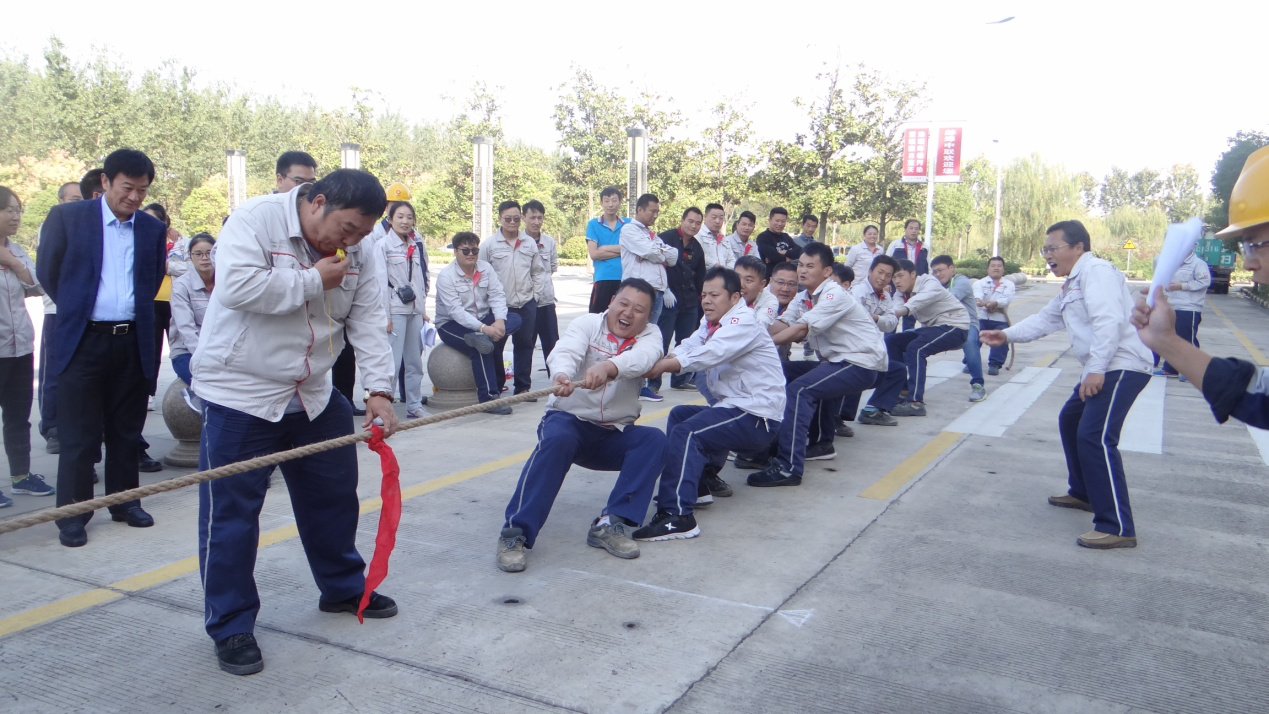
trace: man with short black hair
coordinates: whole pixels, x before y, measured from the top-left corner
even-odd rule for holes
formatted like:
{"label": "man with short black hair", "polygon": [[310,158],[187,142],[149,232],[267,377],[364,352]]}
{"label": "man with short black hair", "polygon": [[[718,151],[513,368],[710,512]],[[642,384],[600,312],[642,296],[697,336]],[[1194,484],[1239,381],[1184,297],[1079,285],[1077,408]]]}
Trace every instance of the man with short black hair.
{"label": "man with short black hair", "polygon": [[813,420],[818,420],[822,442],[815,458],[834,458],[832,441],[835,422],[842,397],[871,388],[880,371],[887,369],[886,346],[873,321],[859,303],[831,277],[834,263],[832,250],[819,242],[808,245],[800,258],[798,276],[804,291],[777,323],[787,327],[773,338],[777,345],[806,339],[820,357],[820,361],[785,362],[783,366],[787,380],[785,411],[777,440],[777,453],[764,470],[747,477],[749,486],[766,487],[801,485],[805,459],[813,457],[806,447]]}
{"label": "man with short black hair", "polygon": [[734,259],[749,255],[758,256],[759,251],[756,243],[751,241],[750,238],[756,226],[756,215],[749,211],[742,211],[733,227],[733,232],[725,238],[725,244],[731,249]]}
{"label": "man with short black hair", "polygon": [[[522,231],[523,210],[517,201],[507,200],[499,204],[497,211],[500,226],[496,232],[481,243],[480,259],[490,263],[502,284],[505,293],[508,312],[520,315],[522,328],[510,336],[513,348],[514,395],[531,391],[533,353],[536,342],[536,322],[537,306],[535,288],[548,268],[539,261],[537,243]],[[507,339],[505,335],[502,340],[496,341],[495,354],[502,355]],[[505,371],[501,380],[505,384]]]}
{"label": "man with short black hair", "polygon": [[802,251],[800,246],[784,231],[788,220],[788,211],[782,207],[775,207],[770,210],[767,230],[760,234],[757,239],[757,243],[760,256],[766,267],[767,280],[776,265],[783,262],[796,262],[800,256]]}
{"label": "man with short black hair", "polygon": [[[153,162],[141,151],[120,149],[107,156],[100,183],[101,200],[72,202],[53,206],[41,230],[37,269],[39,282],[59,308],[59,319],[51,340],[53,357],[45,366],[58,380],[58,434],[60,441],[57,505],[61,506],[93,498],[93,467],[105,432],[105,487],[108,494],[138,487],[141,432],[145,423],[149,383],[158,377],[158,356],[153,349],[155,329],[154,299],[166,270],[166,226],[141,209],[155,173]],[[85,546],[91,513],[58,520],[60,542],[67,547]],[[111,518],[134,527],[152,527],[154,520],[136,500],[110,507]]]}
{"label": "man with short black hair", "polygon": [[639,557],[639,547],[624,531],[644,518],[665,457],[666,437],[660,429],[635,424],[641,409],[638,397],[643,377],[662,355],[660,333],[650,320],[655,290],[640,278],[625,278],[605,313],[581,315],[569,324],[548,361],[553,383],[561,388],[546,402],[546,411],[538,427],[538,443],[523,468],[515,490],[507,506],[496,555],[497,567],[505,572],[520,572],[526,568],[525,548],[532,549],[572,464],[596,471],[619,471],[605,507],[591,525],[586,543],[625,560]]}
{"label": "man with short black hair", "polygon": [[280,155],[276,162],[276,185],[274,193],[287,193],[293,189],[305,184],[313,184],[316,180],[317,161],[305,151],[287,151]]}
{"label": "man with short black hair", "polygon": [[801,227],[801,232],[796,236],[793,239],[799,248],[803,248],[810,243],[816,241],[815,234],[818,228],[819,218],[813,214],[807,213],[802,215],[800,223]]}
{"label": "man with short black hair", "polygon": [[[1002,330],[1010,326],[1006,309],[1012,300],[1016,289],[1012,281],[1004,279],[1005,263],[1003,257],[995,256],[988,260],[987,276],[975,283],[974,288],[977,306],[981,309],[979,324],[981,330]],[[989,375],[996,376],[1008,357],[1008,344],[991,347],[988,355]]]}
{"label": "man with short black hair", "polygon": [[600,192],[601,216],[589,220],[586,229],[587,252],[593,264],[593,285],[589,305],[589,313],[596,314],[604,312],[608,307],[622,280],[620,237],[621,229],[631,219],[619,217],[619,211],[623,196],[619,188],[608,186]]}
{"label": "man with short black hair", "polygon": [[933,273],[939,281],[964,307],[969,318],[966,341],[963,347],[965,370],[970,376],[971,384],[970,402],[981,402],[986,396],[982,371],[981,353],[979,339],[978,310],[972,282],[968,277],[956,273],[954,262],[949,255],[939,255],[931,261]]}
{"label": "man with short black hair", "polygon": [[524,232],[536,241],[538,253],[537,259],[542,269],[538,274],[534,292],[537,309],[535,320],[536,338],[540,343],[544,359],[548,358],[559,338],[558,318],[556,310],[556,298],[552,275],[558,271],[558,255],[556,238],[543,232],[545,217],[545,205],[540,201],[535,199],[527,202],[522,207],[525,225]]}
{"label": "man with short black hair", "polygon": [[[657,324],[663,335],[663,351],[669,351],[672,339],[676,345],[693,334],[699,325],[701,312],[700,299],[706,270],[702,247],[695,236],[701,227],[703,215],[699,208],[689,207],[683,212],[679,227],[662,232],[659,236],[664,243],[679,252],[676,264],[666,269],[669,289],[673,294],[675,304],[670,307],[663,306],[661,315]],[[670,380],[670,388],[678,390],[696,390],[692,372],[681,372],[673,375]],[[659,375],[649,379],[652,391],[659,393],[663,379]]]}
{"label": "man with short black hair", "polygon": [[[856,281],[850,292],[867,311],[883,336],[892,333],[899,323],[895,313],[895,302],[889,290],[894,273],[900,263],[888,255],[878,255],[873,260],[865,279]],[[855,420],[859,411],[860,395],[856,394],[844,398],[836,431],[837,436],[853,436],[853,430],[846,422]],[[906,375],[906,368],[902,362],[889,359],[887,372],[895,375],[896,379]],[[887,415],[876,415],[872,423],[882,425],[897,425],[897,421]]]}
{"label": "man with short black hair", "polygon": [[739,275],[725,268],[715,267],[707,273],[701,296],[705,317],[696,331],[653,367],[651,373],[697,371],[703,375],[715,400],[708,406],[681,405],[672,409],[667,425],[668,451],[660,477],[656,514],[646,525],[633,533],[634,540],[657,541],[692,538],[700,533],[692,512],[702,496],[712,502],[714,491],[730,496],[732,491],[718,475],[730,450],[764,449],[777,433],[785,409],[784,378],[776,348],[766,329],[759,324],[741,296]]}
{"label": "man with short black hair", "polygon": [[104,172],[104,168],[96,168],[88,170],[80,181],[80,188],[81,200],[90,200],[95,199],[101,196],[103,191],[102,186],[102,175]]}
{"label": "man with short black hair", "polygon": [[[636,216],[622,227],[620,238],[622,275],[625,279],[637,278],[651,285],[655,293],[649,319],[654,325],[658,323],[664,306],[677,304],[673,293],[668,290],[667,269],[676,265],[679,258],[679,252],[662,241],[652,228],[658,218],[660,209],[659,198],[651,193],[641,195],[636,201]],[[664,399],[648,382],[640,392],[639,398],[646,401],[660,402]]]}
{"label": "man with short black hair", "polygon": [[[57,377],[46,368],[51,359],[52,339],[57,323],[57,307],[48,294],[42,296],[44,315],[41,330],[37,399],[40,416],[37,429],[45,439],[47,454],[57,454],[61,451],[57,429],[57,412],[56,403]],[[96,199],[100,194],[100,169],[92,169],[78,182],[67,182],[58,189],[58,205],[83,200],[84,196]],[[95,188],[87,193],[83,192],[85,182]]]}
{"label": "man with short black hair", "polygon": [[916,269],[916,275],[924,275],[929,273],[928,249],[919,238],[921,227],[920,221],[916,219],[907,219],[904,224],[904,235],[898,240],[892,242],[886,250],[886,254],[899,259],[905,259],[911,261]]}
{"label": "man with short black hair", "polygon": [[750,255],[738,259],[735,268],[740,280],[740,291],[746,306],[753,310],[758,324],[766,330],[776,322],[779,311],[779,303],[775,296],[767,290],[766,266],[756,256]]}
{"label": "man with short black hair", "polygon": [[725,212],[723,206],[717,203],[706,204],[702,228],[696,236],[702,247],[706,270],[719,266],[727,268],[734,267],[736,257],[726,240],[726,236],[721,232],[725,219]]}
{"label": "man with short black hair", "polygon": [[[385,326],[388,320],[378,262],[363,251],[344,252],[361,242],[384,212],[387,197],[377,179],[362,170],[341,169],[328,174],[302,197],[303,183],[290,191],[249,199],[231,215],[217,239],[216,280],[192,363],[195,390],[205,403],[200,468],[210,469],[266,454],[351,435],[352,408],[327,377],[347,335],[357,354],[367,392],[364,430],[378,418],[386,436],[396,430],[397,418],[392,408],[395,373]],[[263,467],[199,485],[199,558],[205,597],[205,629],[215,643],[220,669],[241,676],[261,671],[264,662],[253,633],[260,604],[253,573],[259,539],[259,516],[272,467]],[[325,613],[356,613],[365,588],[364,563],[355,546],[359,512],[356,446],[350,445],[281,463],[303,547],[320,593],[318,608]],[[396,615],[397,605],[389,598],[372,592],[363,616],[382,619]]]}

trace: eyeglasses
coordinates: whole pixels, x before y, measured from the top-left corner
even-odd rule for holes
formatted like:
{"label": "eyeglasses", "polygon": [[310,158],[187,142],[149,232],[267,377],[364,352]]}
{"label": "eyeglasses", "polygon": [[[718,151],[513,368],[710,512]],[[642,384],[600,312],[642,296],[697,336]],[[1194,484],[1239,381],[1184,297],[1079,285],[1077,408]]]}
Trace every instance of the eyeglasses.
{"label": "eyeglasses", "polygon": [[312,179],[304,177],[295,176],[285,177],[297,186],[310,183],[314,183],[316,179]]}
{"label": "eyeglasses", "polygon": [[782,280],[774,280],[771,284],[775,287],[782,288],[797,287],[798,283],[796,281]]}
{"label": "eyeglasses", "polygon": [[516,224],[520,223],[522,219],[521,216],[508,216],[500,218],[503,223]]}
{"label": "eyeglasses", "polygon": [[209,258],[211,255],[211,251],[198,251],[196,252],[191,252],[190,256],[194,258]]}
{"label": "eyeglasses", "polygon": [[1054,255],[1058,248],[1059,248],[1066,244],[1049,245],[1045,244],[1040,249],[1040,254],[1044,256]]}
{"label": "eyeglasses", "polygon": [[477,255],[479,252],[479,248],[461,247],[463,248],[455,248],[456,252],[463,254],[464,256],[468,256]]}
{"label": "eyeglasses", "polygon": [[23,209],[21,208],[7,207],[1,210],[13,216],[17,217],[21,217],[23,214]]}
{"label": "eyeglasses", "polygon": [[1243,255],[1248,258],[1255,257],[1255,256],[1259,249],[1269,244],[1269,239],[1252,242],[1245,241],[1240,241]]}

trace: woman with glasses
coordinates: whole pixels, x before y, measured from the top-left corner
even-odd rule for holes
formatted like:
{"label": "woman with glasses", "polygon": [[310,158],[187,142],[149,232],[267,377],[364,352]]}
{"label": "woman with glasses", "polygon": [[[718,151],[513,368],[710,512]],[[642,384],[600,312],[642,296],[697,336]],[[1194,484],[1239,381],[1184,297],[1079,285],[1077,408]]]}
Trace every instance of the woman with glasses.
{"label": "woman with glasses", "polygon": [[404,364],[404,396],[407,407],[407,417],[413,419],[423,417],[422,405],[427,401],[422,394],[421,383],[424,371],[421,355],[423,323],[428,320],[425,303],[429,285],[426,249],[415,233],[415,211],[409,202],[400,201],[389,204],[388,211],[389,229],[375,247],[381,253],[386,269],[386,289],[384,297],[388,322],[387,328],[394,362],[394,370],[399,372]]}
{"label": "woman with glasses", "polygon": [[1069,492],[1047,498],[1050,505],[1093,512],[1094,529],[1076,538],[1079,546],[1101,549],[1136,547],[1137,542],[1123,463],[1118,448],[1120,430],[1137,396],[1149,382],[1152,359],[1148,349],[1137,336],[1129,320],[1134,304],[1123,274],[1115,266],[1091,253],[1091,238],[1082,223],[1070,219],[1050,226],[1041,252],[1055,276],[1066,279],[1057,296],[1039,312],[1004,330],[985,330],[980,333],[981,342],[992,346],[1033,341],[1065,328],[1071,340],[1071,350],[1083,366],[1081,380],[1059,414],[1059,428],[1068,470]]}
{"label": "woman with glasses", "polygon": [[[1269,369],[1244,360],[1212,357],[1176,332],[1177,315],[1161,287],[1155,294],[1155,305],[1152,309],[1143,301],[1138,302],[1132,318],[1142,341],[1202,392],[1218,422],[1225,423],[1231,416],[1257,428],[1269,429]],[[1232,191],[1229,203],[1229,226],[1216,234],[1220,238],[1239,237],[1241,242],[1245,268],[1253,272],[1253,281],[1263,284],[1269,283],[1269,146],[1250,154]]]}
{"label": "woman with glasses", "polygon": [[[36,278],[35,266],[26,251],[12,239],[20,227],[23,210],[22,204],[16,193],[0,185],[0,418],[3,422],[3,439],[10,470],[13,493],[37,496],[54,495],[55,489],[45,483],[42,476],[30,473],[30,415],[33,397],[34,365],[34,327],[26,308],[25,298],[44,294]],[[13,501],[0,490],[0,508],[11,506]]]}
{"label": "woman with glasses", "polygon": [[193,269],[185,272],[173,281],[171,298],[170,357],[173,370],[187,387],[181,393],[190,408],[201,412],[201,405],[190,386],[192,382],[190,363],[198,343],[199,336],[210,297],[215,285],[215,272],[212,251],[215,241],[210,234],[204,232],[196,235],[188,241],[188,249]]}

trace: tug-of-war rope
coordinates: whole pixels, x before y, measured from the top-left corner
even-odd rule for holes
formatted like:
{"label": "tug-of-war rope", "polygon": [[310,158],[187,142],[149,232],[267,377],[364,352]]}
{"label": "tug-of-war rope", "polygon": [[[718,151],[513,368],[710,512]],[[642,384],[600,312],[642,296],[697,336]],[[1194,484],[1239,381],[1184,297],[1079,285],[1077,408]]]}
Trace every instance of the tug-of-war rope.
{"label": "tug-of-war rope", "polygon": [[[237,474],[366,441],[382,441],[381,430],[374,428],[370,431],[360,432],[198,472],[59,507],[41,510],[25,516],[0,521],[0,535],[65,518],[84,514],[103,508]],[[548,388],[468,406],[421,418],[399,422],[397,433],[483,412],[491,409],[553,395],[559,388],[558,384]]]}

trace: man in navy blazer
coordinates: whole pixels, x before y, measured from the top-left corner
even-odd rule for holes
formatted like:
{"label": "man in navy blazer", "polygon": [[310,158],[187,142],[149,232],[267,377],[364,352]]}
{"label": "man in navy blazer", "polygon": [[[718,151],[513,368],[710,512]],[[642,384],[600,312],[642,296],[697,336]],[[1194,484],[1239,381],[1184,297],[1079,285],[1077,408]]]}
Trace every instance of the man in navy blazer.
{"label": "man in navy blazer", "polygon": [[[57,506],[93,498],[93,466],[103,434],[106,451],[105,488],[107,494],[138,487],[139,438],[145,423],[149,382],[157,377],[158,364],[154,349],[154,298],[165,271],[166,229],[161,222],[140,210],[156,171],[151,161],[140,151],[122,148],[106,157],[101,198],[53,206],[43,226],[37,256],[37,277],[58,307],[58,323],[52,335],[52,356],[45,368],[58,377],[59,457]],[[89,514],[58,520],[61,544],[72,547],[85,545]],[[112,518],[134,527],[150,527],[154,522],[137,500],[111,507]]]}

